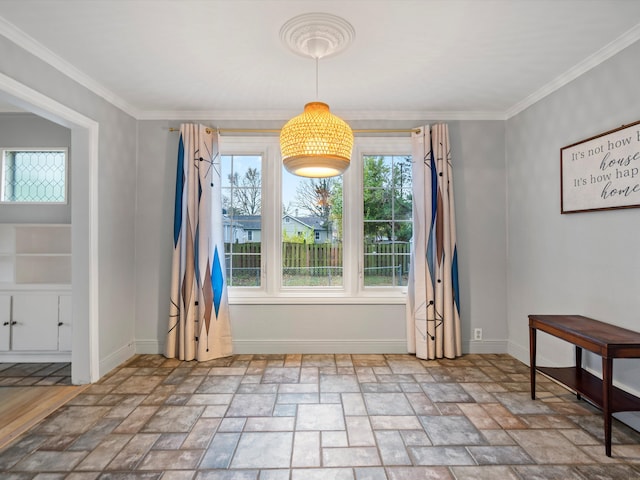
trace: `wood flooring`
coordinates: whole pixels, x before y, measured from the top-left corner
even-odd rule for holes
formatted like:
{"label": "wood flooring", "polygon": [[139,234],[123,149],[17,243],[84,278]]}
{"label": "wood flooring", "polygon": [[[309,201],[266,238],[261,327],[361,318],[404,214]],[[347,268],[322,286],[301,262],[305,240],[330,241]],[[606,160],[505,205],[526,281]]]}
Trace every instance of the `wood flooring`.
{"label": "wood flooring", "polygon": [[12,387],[0,387],[0,449],[28,430],[84,390],[88,386],[38,386]]}

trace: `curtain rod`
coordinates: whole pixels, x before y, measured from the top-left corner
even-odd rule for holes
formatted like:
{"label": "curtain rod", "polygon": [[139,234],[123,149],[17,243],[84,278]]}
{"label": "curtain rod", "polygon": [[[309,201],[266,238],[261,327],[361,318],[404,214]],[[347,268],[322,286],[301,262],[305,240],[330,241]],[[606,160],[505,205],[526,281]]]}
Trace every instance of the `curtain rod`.
{"label": "curtain rod", "polygon": [[[213,128],[207,127],[206,132],[211,133],[215,131],[222,135],[226,133],[280,133],[280,129],[263,129],[219,128]],[[418,133],[422,130],[419,128],[415,128],[411,129],[354,129],[352,133]],[[179,128],[170,127],[169,132],[179,132]]]}

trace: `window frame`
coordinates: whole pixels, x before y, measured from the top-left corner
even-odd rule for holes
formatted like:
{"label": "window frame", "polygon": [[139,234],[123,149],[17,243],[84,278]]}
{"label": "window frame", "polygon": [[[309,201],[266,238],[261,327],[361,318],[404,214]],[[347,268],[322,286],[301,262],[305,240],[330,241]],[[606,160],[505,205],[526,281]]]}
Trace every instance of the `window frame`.
{"label": "window frame", "polygon": [[[261,287],[229,287],[228,291],[230,304],[317,304],[329,302],[333,304],[405,304],[407,288],[395,286],[365,287],[363,273],[364,258],[363,197],[363,155],[412,155],[411,138],[407,136],[371,137],[357,137],[354,142],[351,165],[343,175],[343,285],[339,287],[282,287],[282,257],[281,234],[283,217],[282,206],[282,164],[278,137],[269,136],[220,136],[220,155],[262,155],[262,176]],[[345,261],[356,257],[357,261]]]}
{"label": "window frame", "polygon": [[[0,205],[21,205],[44,206],[60,206],[69,204],[69,147],[0,147]],[[40,202],[16,201],[4,200],[5,192],[5,156],[6,152],[60,152],[64,153],[64,201],[56,202]]]}

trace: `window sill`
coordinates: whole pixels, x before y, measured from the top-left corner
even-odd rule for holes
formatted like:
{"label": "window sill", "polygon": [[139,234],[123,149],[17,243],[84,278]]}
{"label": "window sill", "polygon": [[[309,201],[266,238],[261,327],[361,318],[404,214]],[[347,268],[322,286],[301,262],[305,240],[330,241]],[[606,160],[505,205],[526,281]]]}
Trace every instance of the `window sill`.
{"label": "window sill", "polygon": [[228,296],[230,305],[298,305],[302,304],[315,305],[324,305],[328,304],[337,305],[368,305],[391,304],[405,305],[406,301],[406,292],[370,292],[362,293],[356,296],[330,292],[322,293],[315,292],[311,294],[304,292],[284,292],[277,295],[269,295],[263,292],[243,292],[240,294],[230,291]]}

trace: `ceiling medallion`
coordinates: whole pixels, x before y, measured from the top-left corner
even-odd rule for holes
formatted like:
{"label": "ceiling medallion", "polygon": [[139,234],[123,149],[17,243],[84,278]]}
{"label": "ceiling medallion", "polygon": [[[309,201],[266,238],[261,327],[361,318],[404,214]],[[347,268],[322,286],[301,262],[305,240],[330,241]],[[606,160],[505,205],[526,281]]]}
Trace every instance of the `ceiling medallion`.
{"label": "ceiling medallion", "polygon": [[355,31],[352,25],[345,20],[334,15],[323,13],[307,13],[292,18],[283,25],[280,31],[280,37],[283,43],[296,54],[316,59],[323,58],[338,54],[351,44],[355,36]]}
{"label": "ceiling medallion", "polygon": [[296,54],[316,60],[316,101],[305,104],[304,113],[289,120],[281,130],[280,141],[283,165],[292,174],[305,177],[323,178],[341,175],[349,166],[353,143],[353,132],[347,123],[331,113],[328,105],[317,100],[318,92],[318,59],[338,54],[351,44],[355,35],[355,29],[345,20],[330,14],[318,13],[310,13],[295,17],[284,24],[280,31],[280,37],[284,44]]}

